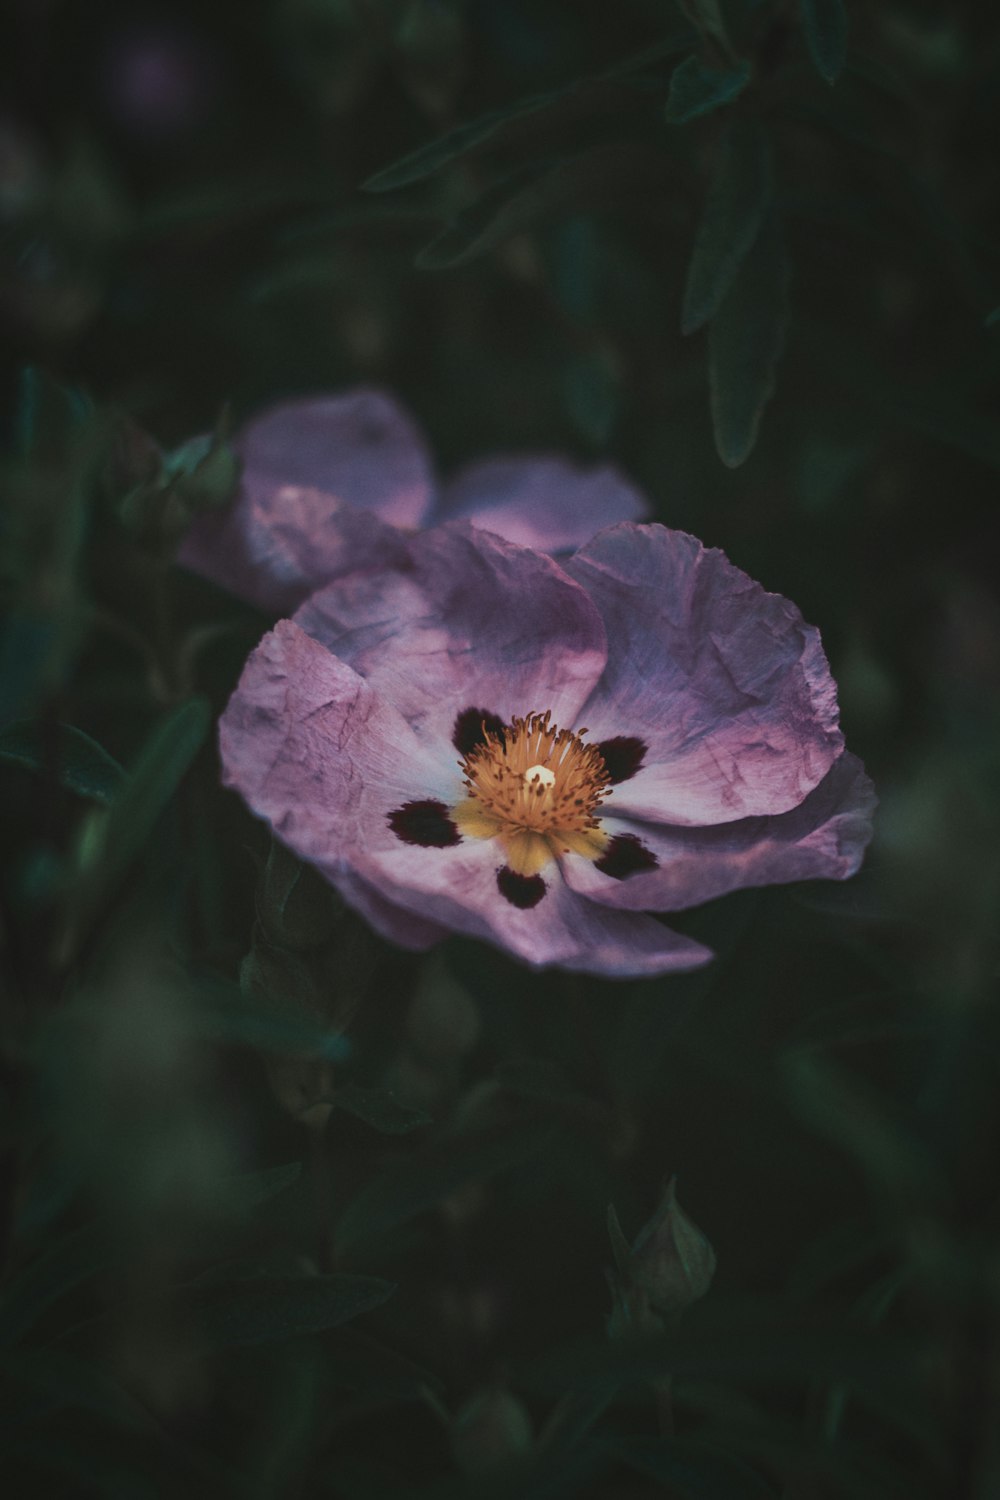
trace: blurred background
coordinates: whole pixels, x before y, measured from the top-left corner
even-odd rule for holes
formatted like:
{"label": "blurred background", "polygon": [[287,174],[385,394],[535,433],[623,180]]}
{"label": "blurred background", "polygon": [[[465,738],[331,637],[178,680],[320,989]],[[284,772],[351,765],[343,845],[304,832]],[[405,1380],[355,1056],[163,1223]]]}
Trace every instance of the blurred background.
{"label": "blurred background", "polygon": [[[2,326],[0,1072],[0,1436],[11,1493],[77,1496],[586,1497],[987,1500],[1000,1492],[997,907],[1000,890],[1000,616],[996,540],[1000,310],[996,160],[1000,22],[990,5],[895,0],[248,0],[243,6],[9,0],[0,23],[0,319]],[[847,744],[865,759],[882,799],[871,858],[852,883],[737,893],[677,922],[720,955],[697,975],[627,983],[531,972],[459,939],[420,959],[382,945],[219,786],[213,725],[267,619],[172,564],[189,517],[233,492],[227,435],[268,401],[365,384],[391,389],[423,423],[441,473],[487,453],[544,449],[617,464],[646,492],[656,519],[699,535],[818,624],[838,682]]]}

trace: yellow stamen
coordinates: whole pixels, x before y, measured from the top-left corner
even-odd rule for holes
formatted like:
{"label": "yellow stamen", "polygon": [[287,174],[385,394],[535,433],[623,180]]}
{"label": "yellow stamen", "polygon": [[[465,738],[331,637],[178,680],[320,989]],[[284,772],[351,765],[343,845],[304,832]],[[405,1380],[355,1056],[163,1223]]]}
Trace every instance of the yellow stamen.
{"label": "yellow stamen", "polygon": [[461,763],[468,795],[452,809],[452,818],[464,836],[499,839],[510,867],[517,875],[537,875],[555,856],[572,851],[596,861],[608,845],[608,836],[601,830],[596,811],[611,787],[610,779],[598,746],[584,744],[585,728],[576,733],[551,725],[551,711],[516,718],[498,734],[488,733]]}

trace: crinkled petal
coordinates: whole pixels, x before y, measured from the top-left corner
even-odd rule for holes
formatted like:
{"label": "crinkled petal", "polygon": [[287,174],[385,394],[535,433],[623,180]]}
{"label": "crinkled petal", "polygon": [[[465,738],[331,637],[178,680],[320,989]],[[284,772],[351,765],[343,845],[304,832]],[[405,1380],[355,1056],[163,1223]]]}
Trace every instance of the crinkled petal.
{"label": "crinkled petal", "polygon": [[275,612],[293,609],[315,588],[352,569],[390,561],[399,542],[391,528],[420,526],[427,518],[434,482],[429,457],[415,424],[392,399],[378,391],[362,390],[347,395],[294,401],[274,406],[249,423],[233,442],[243,467],[240,491],[225,512],[199,517],[180,546],[180,562],[255,604]]}
{"label": "crinkled petal", "polygon": [[552,553],[571,551],[582,545],[601,529],[621,521],[644,519],[650,508],[641,493],[612,466],[583,468],[556,456],[493,458],[465,468],[444,489],[433,519],[466,519],[517,544]]}
{"label": "crinkled petal", "polygon": [[449,929],[410,912],[390,901],[377,889],[352,871],[340,869],[330,874],[331,881],[348,903],[361,913],[373,928],[383,937],[401,947],[416,951],[424,951],[450,935]]}
{"label": "crinkled petal", "polygon": [[466,523],[456,521],[412,537],[407,568],[344,578],[312,596],[295,617],[300,626],[350,665],[405,717],[422,739],[450,746],[457,715],[471,707],[504,719],[550,709],[556,723],[572,725],[601,674],[606,658],[606,641],[600,617],[585,592],[548,557],[515,546]]}
{"label": "crinkled petal", "polygon": [[290,485],[321,490],[352,507],[372,512],[394,526],[416,527],[426,522],[434,484],[431,461],[420,431],[405,410],[388,394],[372,389],[360,389],[347,394],[289,401],[267,409],[244,428],[235,445],[258,494]]}
{"label": "crinkled petal", "polygon": [[492,841],[468,840],[453,848],[426,850],[382,839],[360,859],[359,867],[370,884],[376,884],[390,901],[450,930],[496,944],[537,969],[553,966],[610,977],[635,977],[692,969],[710,960],[712,952],[694,940],[673,931],[650,916],[637,912],[616,911],[583,898],[566,885],[554,863],[543,874],[547,890],[536,906],[522,911],[501,896],[496,876],[504,864],[503,851]]}
{"label": "crinkled petal", "polygon": [[720,823],[784,811],[797,805],[826,774],[842,750],[835,689],[818,636],[789,601],[762,588],[715,549],[706,549],[693,537],[658,525],[624,524],[604,531],[566,562],[565,569],[582,584],[604,618],[609,644],[607,668],[582,714],[594,741],[616,736],[637,736],[646,747],[639,770],[614,790],[615,811],[660,822],[693,825]]}
{"label": "crinkled petal", "polygon": [[372,514],[350,508],[321,491],[289,485],[258,495],[251,484],[245,482],[231,507],[199,516],[186,535],[177,554],[179,563],[272,615],[291,613],[317,588],[333,577],[358,569],[387,565],[406,556],[404,534]]}
{"label": "crinkled petal", "polygon": [[437,799],[449,805],[462,790],[457,768],[420,745],[400,715],[361,678],[290,621],[280,621],[251,654],[219,725],[223,778],[294,852],[328,872],[351,867],[355,853],[386,830],[390,810],[414,799]]}
{"label": "crinkled petal", "polygon": [[494,841],[456,839],[449,847],[422,847],[395,832],[390,814],[410,802],[434,798],[449,807],[461,789],[457,768],[419,743],[400,715],[364,680],[291,621],[281,621],[252,654],[219,726],[224,779],[296,854],[314,864],[383,934],[408,947],[423,947],[450,930],[490,940],[535,966],[557,965],[607,975],[642,975],[693,967],[709,959],[709,951],[644,915],[601,907],[567,889],[555,865],[549,866],[546,894],[532,910],[519,910],[502,896],[496,879],[505,857]]}
{"label": "crinkled petal", "polygon": [[872,817],[876,800],[873,786],[858,758],[845,751],[821,783],[794,809],[772,817],[759,817],[699,828],[671,827],[612,816],[605,817],[601,825],[610,836],[637,839],[658,860],[657,868],[618,879],[603,873],[595,864],[572,854],[562,860],[566,881],[575,890],[593,900],[619,909],[668,911],[690,907],[739,888],[814,879],[846,879],[858,870],[872,833]]}

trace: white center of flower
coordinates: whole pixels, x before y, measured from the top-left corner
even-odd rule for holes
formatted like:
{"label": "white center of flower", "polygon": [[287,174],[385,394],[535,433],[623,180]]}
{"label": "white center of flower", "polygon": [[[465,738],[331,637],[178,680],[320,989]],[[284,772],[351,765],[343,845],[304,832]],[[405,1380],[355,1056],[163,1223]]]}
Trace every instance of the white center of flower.
{"label": "white center of flower", "polygon": [[551,787],[557,782],[555,772],[547,766],[539,763],[528,768],[524,774],[525,783],[538,784]]}

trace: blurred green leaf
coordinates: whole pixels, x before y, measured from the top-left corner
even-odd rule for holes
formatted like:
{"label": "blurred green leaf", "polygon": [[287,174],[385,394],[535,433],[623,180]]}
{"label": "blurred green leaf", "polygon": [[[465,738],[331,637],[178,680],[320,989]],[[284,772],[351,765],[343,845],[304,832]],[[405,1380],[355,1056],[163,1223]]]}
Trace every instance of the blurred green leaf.
{"label": "blurred green leaf", "polygon": [[33,721],[21,721],[0,732],[0,761],[21,766],[46,776],[52,776],[64,787],[80,796],[104,803],[111,802],[127,778],[121,766],[104,748],[83,731],[66,724],[43,725]]}
{"label": "blurred green leaf", "polygon": [[56,621],[46,615],[28,608],[9,610],[0,626],[0,723],[9,718],[16,718],[33,707],[47,687],[54,659],[57,655],[62,631]]}
{"label": "blurred green leaf", "polygon": [[164,717],[147,741],[120,790],[108,806],[93,814],[76,853],[79,876],[70,922],[60,944],[58,956],[65,959],[75,941],[148,842],[158,818],[172,798],[180,782],[206,738],[211,722],[211,709],[206,699],[192,698]]}
{"label": "blurred green leaf", "polygon": [[220,1187],[223,1196],[234,1209],[247,1210],[266,1202],[299,1180],[303,1165],[297,1161],[264,1170],[235,1175],[224,1180]]}
{"label": "blurred green leaf", "polygon": [[863,1080],[850,1076],[824,1056],[810,1049],[786,1052],[781,1064],[786,1085],[797,1112],[820,1132],[850,1152],[868,1173],[879,1201],[885,1201],[886,1190],[892,1195],[889,1202],[919,1204],[923,1212],[931,1212],[933,1202],[941,1196],[941,1186],[933,1163],[925,1149],[891,1114],[891,1101],[881,1099]]}
{"label": "blurred green leaf", "polygon": [[481,1181],[501,1171],[508,1170],[537,1155],[550,1132],[533,1125],[479,1131],[475,1134],[450,1137],[408,1154],[371,1181],[347,1205],[337,1225],[336,1242],[339,1252],[355,1254],[360,1246],[376,1246],[400,1226],[436,1204],[471,1180]]}
{"label": "blurred green leaf", "polygon": [[[155,1430],[153,1423],[141,1406],[105,1368],[93,1361],[57,1348],[19,1349],[16,1354],[0,1359],[0,1376],[29,1391],[41,1393],[53,1399],[55,1405],[80,1406],[109,1424],[142,1430]],[[0,1413],[0,1425],[17,1425],[18,1408],[14,1406]]]}
{"label": "blurred green leaf", "polygon": [[789,268],[775,212],[770,212],[709,326],[709,375],[712,418],[717,452],[727,467],[738,467],[749,455],[755,443],[763,410],[775,390],[777,362],[783,349],[789,314],[788,297]]}
{"label": "blurred green leaf", "polygon": [[200,1035],[280,1054],[302,1053],[331,1061],[342,1061],[349,1055],[350,1047],[339,1031],[317,1016],[291,1008],[285,1009],[252,1000],[236,986],[221,981],[204,979],[198,986],[197,1004],[191,1011],[191,1023]]}
{"label": "blurred green leaf", "polygon": [[814,65],[828,84],[835,83],[845,64],[848,45],[848,20],[844,0],[799,0],[801,21],[808,49]]}
{"label": "blurred green leaf", "polygon": [[526,97],[490,111],[411,152],[392,165],[377,172],[362,185],[367,192],[386,192],[412,184],[434,174],[450,162],[457,160],[521,122],[525,117],[546,111],[550,107],[580,96],[608,81],[623,77],[681,49],[691,40],[687,29],[666,37],[652,46],[619,62],[604,72]]}
{"label": "blurred green leaf", "polygon": [[412,1108],[399,1101],[390,1090],[379,1088],[364,1088],[357,1085],[347,1084],[337,1089],[328,1101],[336,1108],[344,1110],[383,1134],[396,1135],[406,1134],[431,1122],[431,1116],[421,1110]]}
{"label": "blurred green leaf", "polygon": [[341,1325],[384,1303],[395,1290],[394,1284],[371,1276],[335,1274],[322,1276],[260,1278],[192,1289],[192,1304],[208,1342],[214,1347],[262,1344],[321,1332]]}
{"label": "blurred green leaf", "polygon": [[596,207],[633,194],[637,188],[648,188],[661,181],[667,168],[660,154],[641,150],[631,143],[613,142],[596,145],[565,159],[532,160],[495,181],[446,228],[418,253],[415,264],[425,270],[449,269],[467,263],[550,216]]}
{"label": "blurred green leaf", "polygon": [[565,1390],[601,1386],[610,1380],[646,1383],[668,1375],[746,1381],[801,1380],[810,1376],[840,1379],[844,1384],[863,1389],[888,1381],[916,1382],[926,1364],[927,1344],[913,1337],[892,1335],[847,1322],[815,1319],[790,1325],[777,1310],[769,1317],[763,1308],[736,1312],[712,1302],[709,1315],[688,1314],[684,1323],[661,1335],[608,1341],[581,1341],[541,1356],[521,1371],[521,1381],[527,1389],[560,1393]]}
{"label": "blurred green leaf", "polygon": [[675,70],[671,78],[666,113],[667,123],[680,124],[697,118],[731,102],[743,91],[750,79],[750,65],[743,61],[737,67],[720,69],[707,65],[695,54],[684,60]]}
{"label": "blurred green leaf", "polygon": [[763,128],[755,120],[741,118],[731,121],[718,145],[705,205],[688,267],[681,316],[681,332],[689,335],[708,323],[718,310],[759,233],[772,193],[772,172],[770,146]]}
{"label": "blurred green leaf", "polygon": [[722,6],[719,0],[677,0],[680,9],[704,37],[728,54],[731,50]]}
{"label": "blurred green leaf", "polygon": [[113,1257],[107,1224],[94,1223],[70,1232],[19,1271],[6,1283],[0,1303],[0,1345],[12,1343],[22,1335],[50,1305],[104,1268]]}
{"label": "blurred green leaf", "polygon": [[772,1500],[778,1493],[771,1484],[747,1464],[712,1445],[690,1439],[623,1435],[601,1438],[601,1447],[637,1472],[647,1475],[668,1486],[671,1494],[689,1500]]}

